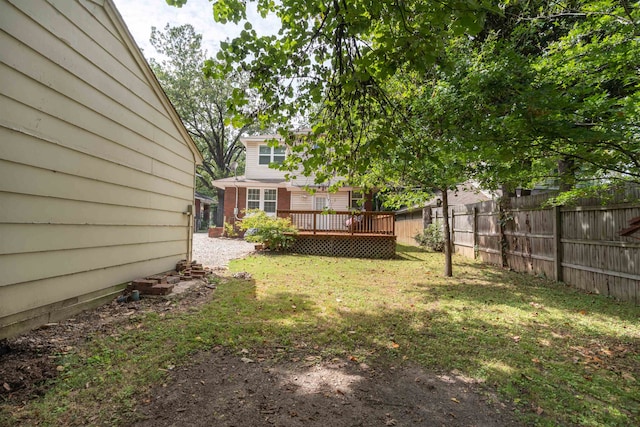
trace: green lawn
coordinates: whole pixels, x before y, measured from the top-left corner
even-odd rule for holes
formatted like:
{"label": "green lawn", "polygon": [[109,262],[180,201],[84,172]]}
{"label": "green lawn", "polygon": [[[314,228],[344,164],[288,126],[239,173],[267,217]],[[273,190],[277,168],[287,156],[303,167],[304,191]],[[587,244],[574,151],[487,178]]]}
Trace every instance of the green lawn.
{"label": "green lawn", "polygon": [[640,423],[640,308],[595,295],[588,295],[542,279],[509,272],[461,258],[454,258],[454,278],[442,278],[443,255],[423,252],[416,248],[400,247],[399,258],[385,261],[289,255],[260,255],[233,262],[230,270],[251,272],[252,280],[234,279],[220,283],[211,303],[187,313],[161,318],[156,314],[130,319],[139,326],[116,337],[97,337],[85,348],[63,358],[65,370],[49,394],[18,411],[9,408],[20,420],[48,424],[100,422],[116,423],[132,419],[129,410],[142,400],[149,387],[162,381],[166,372],[157,367],[186,364],[189,354],[218,345],[237,351],[244,348],[271,358],[293,359],[317,355],[326,360],[337,357],[370,364],[413,363],[430,370],[456,370],[496,388],[503,399],[514,402],[526,423],[545,425],[615,426]]}

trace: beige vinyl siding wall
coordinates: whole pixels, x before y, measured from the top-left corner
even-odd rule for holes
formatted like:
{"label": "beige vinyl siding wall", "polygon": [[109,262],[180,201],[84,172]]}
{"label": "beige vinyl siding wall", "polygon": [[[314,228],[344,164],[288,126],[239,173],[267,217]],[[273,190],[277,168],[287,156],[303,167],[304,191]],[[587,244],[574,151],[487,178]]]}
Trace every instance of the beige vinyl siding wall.
{"label": "beige vinyl siding wall", "polygon": [[314,196],[314,207],[315,205],[315,199],[321,198],[322,199],[330,198],[330,208],[337,211],[345,211],[349,209],[349,191],[340,191],[336,193],[316,192]]}
{"label": "beige vinyl siding wall", "polygon": [[301,193],[299,192],[295,192],[291,194],[291,210],[314,210],[313,203],[313,196],[305,192]]}
{"label": "beige vinyl siding wall", "polygon": [[195,155],[184,134],[149,78],[149,71],[131,51],[132,46],[109,2],[58,0],[40,1],[0,0],[0,272],[0,338],[16,332],[21,322],[28,327],[48,321],[57,315],[51,311],[66,312],[81,303],[118,291],[114,286],[138,277],[172,269],[178,260],[188,257],[190,248],[190,218],[183,214],[193,202]]}
{"label": "beige vinyl siding wall", "polygon": [[246,171],[245,175],[247,179],[278,179],[285,180],[285,172],[270,168],[268,165],[259,165],[259,146],[267,144],[263,142],[255,142],[251,141],[246,143]]}
{"label": "beige vinyl siding wall", "polygon": [[[316,192],[313,196],[305,192],[293,192],[291,195],[291,210],[315,210],[315,198],[327,199],[327,193],[323,192]],[[338,211],[344,211],[349,210],[350,200],[350,193],[347,191],[338,191],[340,192],[330,194],[331,204],[331,208]]]}

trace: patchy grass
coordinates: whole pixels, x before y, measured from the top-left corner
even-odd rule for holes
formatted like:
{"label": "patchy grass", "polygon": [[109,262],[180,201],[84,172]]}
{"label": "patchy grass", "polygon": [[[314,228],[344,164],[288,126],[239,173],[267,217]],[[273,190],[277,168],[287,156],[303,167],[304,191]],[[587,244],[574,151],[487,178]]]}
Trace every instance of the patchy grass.
{"label": "patchy grass", "polygon": [[133,407],[145,400],[150,387],[163,381],[168,369],[189,363],[191,354],[218,346],[238,351],[245,348],[266,358],[339,357],[358,362],[388,364],[415,363],[432,370],[459,371],[498,389],[501,396],[517,404],[524,422],[536,425],[571,425],[594,426],[633,425],[639,423],[640,339],[639,307],[584,293],[534,277],[509,272],[456,257],[453,278],[442,278],[442,254],[426,253],[414,248],[402,247],[398,259],[384,261],[289,255],[260,255],[232,262],[231,270],[251,272],[252,280],[231,280],[220,284],[211,303],[184,314],[161,317],[157,314],[131,318],[129,330],[115,336],[98,336],[72,354],[61,355],[59,362],[64,370],[47,395],[20,408],[4,408],[6,419],[46,425],[124,423],[134,419]]}

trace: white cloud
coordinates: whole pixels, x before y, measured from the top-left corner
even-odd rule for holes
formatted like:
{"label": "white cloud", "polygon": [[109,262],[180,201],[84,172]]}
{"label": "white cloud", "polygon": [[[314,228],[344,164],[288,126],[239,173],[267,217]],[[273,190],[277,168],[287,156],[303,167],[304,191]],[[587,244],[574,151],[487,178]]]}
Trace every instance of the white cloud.
{"label": "white cloud", "polygon": [[[207,0],[190,0],[181,8],[171,7],[161,0],[113,0],[117,8],[138,45],[143,51],[146,57],[157,57],[155,50],[149,42],[151,27],[164,28],[167,23],[173,26],[190,24],[195,28],[196,32],[203,35],[203,46],[210,56],[214,56],[219,48],[219,43],[227,38],[231,39],[239,34],[242,28],[233,24],[218,24],[213,19],[212,4]],[[250,20],[259,34],[275,34],[280,26],[276,17],[269,17],[264,21],[255,13],[249,12]]]}

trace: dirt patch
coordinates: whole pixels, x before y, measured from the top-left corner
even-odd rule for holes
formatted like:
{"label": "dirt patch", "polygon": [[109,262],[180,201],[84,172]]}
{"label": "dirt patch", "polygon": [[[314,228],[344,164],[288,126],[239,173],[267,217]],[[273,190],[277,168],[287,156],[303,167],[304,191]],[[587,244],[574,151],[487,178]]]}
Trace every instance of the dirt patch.
{"label": "dirt patch", "polygon": [[204,280],[193,280],[179,283],[174,289],[174,293],[165,297],[145,297],[136,302],[119,303],[116,298],[110,303],[97,308],[80,313],[74,317],[58,323],[52,323],[14,338],[0,341],[0,402],[17,403],[41,396],[46,392],[48,385],[47,381],[54,378],[59,374],[57,362],[60,356],[75,351],[76,347],[89,340],[95,333],[112,334],[123,328],[130,328],[128,320],[131,316],[152,312],[162,313],[183,311],[208,301],[215,286],[210,285]]}
{"label": "dirt patch", "polygon": [[202,357],[199,362],[173,372],[167,383],[153,390],[147,404],[137,410],[146,418],[135,426],[174,426],[181,425],[204,426],[334,426],[502,426],[521,425],[515,419],[511,409],[503,405],[485,388],[472,380],[459,375],[441,375],[427,372],[414,366],[375,368],[349,361],[337,360],[322,362],[311,356],[300,362],[274,363],[246,354],[234,355],[219,349]]}

